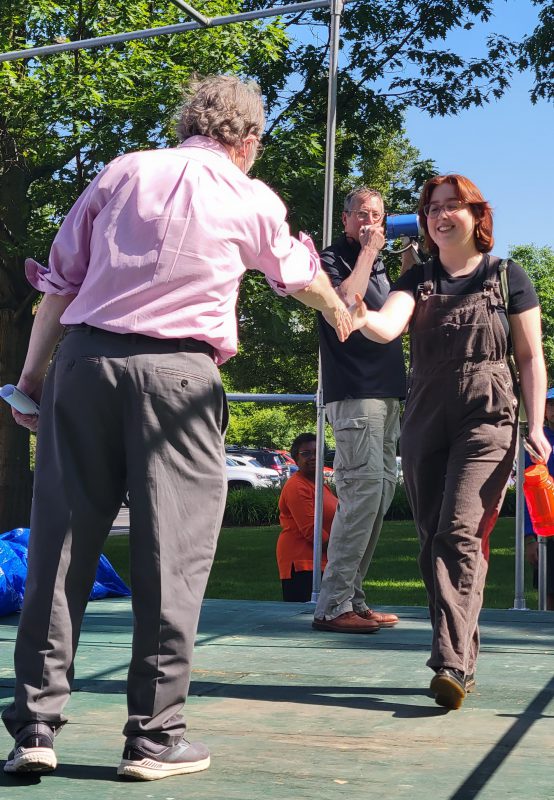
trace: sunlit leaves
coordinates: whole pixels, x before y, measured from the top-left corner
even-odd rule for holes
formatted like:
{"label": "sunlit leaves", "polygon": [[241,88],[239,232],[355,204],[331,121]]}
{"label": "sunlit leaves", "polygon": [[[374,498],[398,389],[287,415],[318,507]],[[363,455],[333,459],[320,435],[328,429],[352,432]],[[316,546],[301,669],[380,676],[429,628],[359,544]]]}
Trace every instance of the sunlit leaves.
{"label": "sunlit leaves", "polygon": [[[26,291],[22,267],[25,255],[45,258],[57,225],[82,190],[106,162],[125,151],[174,143],[173,115],[179,103],[182,87],[192,73],[247,72],[254,61],[260,71],[277,61],[288,39],[280,23],[270,20],[160,37],[0,64],[0,215],[12,233],[17,231],[19,258],[10,244],[10,269],[17,270],[18,291]],[[67,0],[26,3],[14,0],[0,6],[0,50],[5,51],[189,21],[180,9],[165,0],[137,0],[129,4],[120,0]],[[241,10],[239,0],[215,0],[198,5],[210,17],[231,14]],[[6,238],[0,230],[0,263],[8,256]]]}
{"label": "sunlit leaves", "polygon": [[530,244],[513,247],[509,256],[519,263],[524,267],[532,281],[538,294],[541,307],[541,311],[543,335],[543,345],[549,377],[549,385],[554,385],[554,250],[548,246],[540,247]]}
{"label": "sunlit leaves", "polygon": [[550,0],[533,0],[534,4],[542,7],[539,16],[539,22],[532,35],[526,38],[521,45],[520,54],[518,65],[521,69],[532,69],[535,76],[535,83],[531,93],[531,99],[535,104],[539,99],[554,100],[554,2]]}

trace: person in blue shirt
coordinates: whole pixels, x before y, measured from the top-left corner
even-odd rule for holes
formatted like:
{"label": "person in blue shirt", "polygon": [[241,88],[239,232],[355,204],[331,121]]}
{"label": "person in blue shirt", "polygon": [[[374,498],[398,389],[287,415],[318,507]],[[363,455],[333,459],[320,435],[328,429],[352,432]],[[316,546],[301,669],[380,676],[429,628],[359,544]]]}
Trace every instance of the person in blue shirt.
{"label": "person in blue shirt", "polygon": [[[525,507],[525,522],[524,526],[525,542],[525,558],[534,568],[533,582],[534,588],[538,588],[538,544],[526,504]],[[554,610],[554,537],[548,537],[547,542],[547,610]],[[554,388],[550,388],[546,396],[544,433],[550,444],[554,447]],[[554,475],[554,450],[550,456],[547,466],[550,474]],[[525,465],[529,466],[532,461],[526,452],[525,457]]]}

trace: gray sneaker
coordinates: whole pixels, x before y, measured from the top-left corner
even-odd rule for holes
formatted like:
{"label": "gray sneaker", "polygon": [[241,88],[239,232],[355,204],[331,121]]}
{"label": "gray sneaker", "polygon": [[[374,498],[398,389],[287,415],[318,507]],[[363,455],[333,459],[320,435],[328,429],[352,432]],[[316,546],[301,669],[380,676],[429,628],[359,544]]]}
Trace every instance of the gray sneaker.
{"label": "gray sneaker", "polygon": [[45,773],[53,771],[57,765],[57,759],[53,747],[55,732],[47,723],[37,722],[25,725],[17,734],[14,748],[10,753],[4,767],[4,773]]}
{"label": "gray sneaker", "polygon": [[119,776],[140,780],[154,780],[175,775],[197,772],[207,769],[210,765],[210,752],[202,743],[190,743],[184,739],[174,745],[166,745],[155,742],[145,737],[129,737],[126,742],[121,762],[117,770]]}

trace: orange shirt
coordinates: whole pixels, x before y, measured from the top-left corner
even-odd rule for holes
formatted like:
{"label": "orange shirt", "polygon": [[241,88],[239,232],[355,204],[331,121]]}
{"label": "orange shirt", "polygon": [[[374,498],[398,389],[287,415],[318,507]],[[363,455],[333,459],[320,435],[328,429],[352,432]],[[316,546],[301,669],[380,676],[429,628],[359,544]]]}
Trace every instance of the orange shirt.
{"label": "orange shirt", "polygon": [[[276,552],[280,579],[290,579],[293,565],[295,572],[313,570],[313,540],[315,489],[315,483],[297,471],[286,483],[281,493],[279,502],[280,522],[282,529],[277,542]],[[322,569],[326,563],[325,552],[333,519],[338,503],[337,499],[327,486],[323,488],[323,514],[322,537],[323,546],[322,559]]]}

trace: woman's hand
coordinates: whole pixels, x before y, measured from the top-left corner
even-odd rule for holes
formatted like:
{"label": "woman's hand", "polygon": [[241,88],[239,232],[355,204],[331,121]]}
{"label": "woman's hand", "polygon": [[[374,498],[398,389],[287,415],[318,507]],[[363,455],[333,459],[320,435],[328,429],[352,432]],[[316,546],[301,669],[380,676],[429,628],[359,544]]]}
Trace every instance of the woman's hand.
{"label": "woman's hand", "polygon": [[355,302],[348,309],[351,317],[353,330],[359,330],[367,324],[367,307],[361,295],[357,293],[355,295]]}
{"label": "woman's hand", "polygon": [[[552,454],[552,448],[542,429],[532,432],[530,431],[527,437],[528,440],[533,449],[539,454],[543,462],[547,464],[551,454]],[[535,463],[536,461],[530,453],[531,458]]]}
{"label": "woman's hand", "polygon": [[547,463],[552,453],[552,447],[542,430],[534,434],[529,433],[528,437],[527,437],[531,445],[541,457],[545,464]]}

